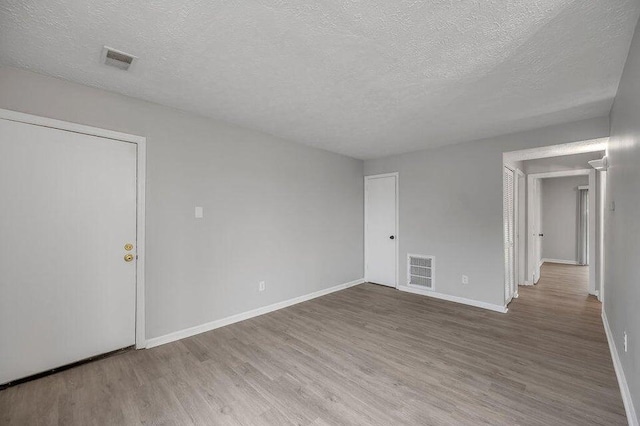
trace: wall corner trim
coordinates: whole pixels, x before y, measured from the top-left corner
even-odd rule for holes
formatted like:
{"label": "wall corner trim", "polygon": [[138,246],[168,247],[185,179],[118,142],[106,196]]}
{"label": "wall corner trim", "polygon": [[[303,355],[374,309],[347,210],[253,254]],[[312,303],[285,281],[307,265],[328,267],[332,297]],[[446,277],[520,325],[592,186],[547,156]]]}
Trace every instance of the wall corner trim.
{"label": "wall corner trim", "polygon": [[165,335],[153,338],[147,340],[146,347],[148,349],[168,343],[226,326],[291,306],[303,302],[358,285],[365,282],[364,277],[353,281],[341,284],[325,289],[255,309],[224,318],[170,333]]}
{"label": "wall corner trim", "polygon": [[633,405],[633,401],[630,392],[614,340],[612,332],[609,325],[605,311],[602,308],[602,319],[614,367],[621,393],[626,413],[629,426],[639,426],[637,414]]}
{"label": "wall corner trim", "polygon": [[415,294],[426,296],[457,303],[464,304],[489,310],[501,313],[507,313],[509,309],[505,306],[492,304],[486,302],[440,293],[432,291],[415,288],[404,285],[405,286],[398,286],[398,290]]}

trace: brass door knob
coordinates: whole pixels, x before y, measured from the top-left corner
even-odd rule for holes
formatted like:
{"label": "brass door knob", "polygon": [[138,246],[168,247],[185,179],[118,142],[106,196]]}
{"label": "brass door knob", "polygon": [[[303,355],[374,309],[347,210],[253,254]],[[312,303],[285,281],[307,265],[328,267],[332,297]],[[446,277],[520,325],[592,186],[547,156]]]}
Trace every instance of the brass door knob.
{"label": "brass door knob", "polygon": [[127,251],[131,251],[133,249],[133,245],[130,243],[128,243],[124,245],[124,249]]}
{"label": "brass door knob", "polygon": [[131,262],[134,258],[134,255],[129,253],[124,256],[124,260],[127,262]]}

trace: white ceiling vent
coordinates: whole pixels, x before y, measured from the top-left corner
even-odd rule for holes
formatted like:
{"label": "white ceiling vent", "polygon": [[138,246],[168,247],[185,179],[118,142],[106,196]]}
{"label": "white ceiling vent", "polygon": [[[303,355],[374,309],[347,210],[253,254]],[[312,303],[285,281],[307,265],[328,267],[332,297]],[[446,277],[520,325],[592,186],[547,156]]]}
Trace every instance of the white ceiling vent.
{"label": "white ceiling vent", "polygon": [[434,290],[435,266],[435,260],[434,256],[414,255],[409,253],[408,257],[407,272],[407,277],[408,285],[414,287],[431,290]]}
{"label": "white ceiling vent", "polygon": [[104,45],[102,53],[102,62],[106,65],[114,67],[125,71],[130,69],[137,57],[121,51],[105,46]]}

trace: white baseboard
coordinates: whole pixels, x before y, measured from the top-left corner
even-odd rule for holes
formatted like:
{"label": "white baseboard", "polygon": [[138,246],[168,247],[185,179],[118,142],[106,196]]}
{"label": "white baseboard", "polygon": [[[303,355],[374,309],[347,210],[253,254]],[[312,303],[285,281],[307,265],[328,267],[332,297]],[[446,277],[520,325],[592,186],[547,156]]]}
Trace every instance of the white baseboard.
{"label": "white baseboard", "polygon": [[146,348],[151,348],[209,331],[248,319],[281,309],[306,301],[348,288],[365,282],[363,278],[325,289],[273,304],[206,323],[146,340]]}
{"label": "white baseboard", "polygon": [[528,286],[532,286],[534,285],[533,282],[529,281],[525,281],[521,284],[519,285]]}
{"label": "white baseboard", "polygon": [[542,259],[541,264],[544,263],[555,263],[560,264],[575,265],[579,265],[578,261],[571,260],[555,259],[546,258]]}
{"label": "white baseboard", "polygon": [[439,293],[432,291],[406,286],[398,286],[398,290],[426,296],[449,301],[464,304],[502,313],[506,313],[509,309],[505,306],[497,305],[471,299]]}
{"label": "white baseboard", "polygon": [[617,350],[613,337],[604,309],[602,311],[602,319],[609,346],[614,366],[623,401],[627,417],[628,423],[631,426],[639,426],[637,414],[633,405],[633,401],[630,392]]}

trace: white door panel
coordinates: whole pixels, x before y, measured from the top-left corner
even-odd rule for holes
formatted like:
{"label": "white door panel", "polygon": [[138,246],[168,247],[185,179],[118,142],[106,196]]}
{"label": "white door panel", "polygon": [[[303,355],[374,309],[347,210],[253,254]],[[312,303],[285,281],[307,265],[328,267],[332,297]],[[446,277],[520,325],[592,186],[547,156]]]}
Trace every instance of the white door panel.
{"label": "white door panel", "polygon": [[[135,144],[0,119],[0,196],[3,200],[0,212],[0,384],[135,344],[136,157]],[[128,252],[134,255],[134,261],[125,262],[124,257]],[[124,248],[125,243],[134,244],[133,251],[127,252]]]}
{"label": "white door panel", "polygon": [[396,176],[367,178],[365,192],[366,200],[366,240],[367,244],[366,251],[366,279],[371,282],[396,287],[396,246],[397,242],[396,227]]}
{"label": "white door panel", "polygon": [[535,179],[534,192],[535,190],[534,225],[534,235],[532,236],[534,239],[534,268],[535,272],[534,279],[534,283],[538,282],[540,278],[540,267],[542,252],[542,220],[541,216],[542,202],[542,190],[541,188],[542,184],[541,179]]}

